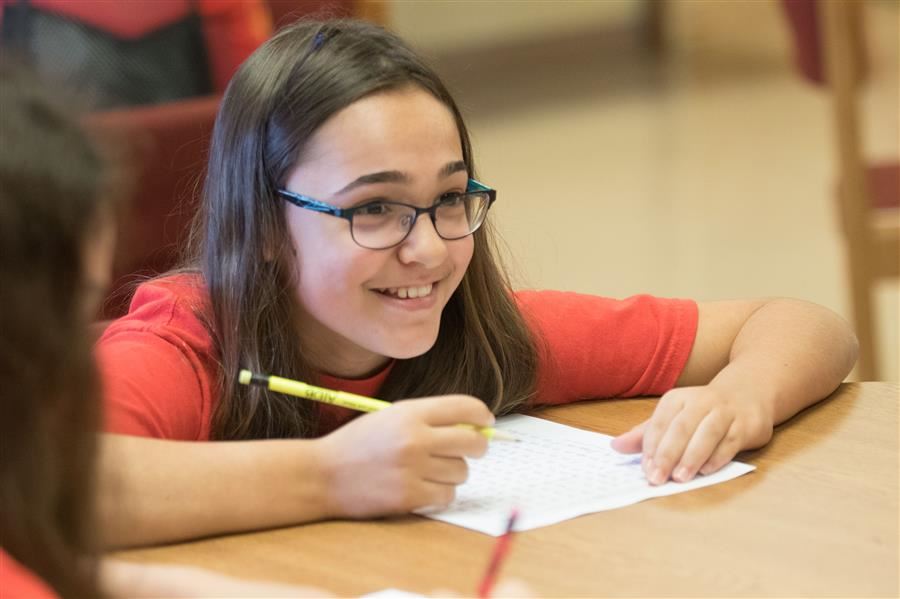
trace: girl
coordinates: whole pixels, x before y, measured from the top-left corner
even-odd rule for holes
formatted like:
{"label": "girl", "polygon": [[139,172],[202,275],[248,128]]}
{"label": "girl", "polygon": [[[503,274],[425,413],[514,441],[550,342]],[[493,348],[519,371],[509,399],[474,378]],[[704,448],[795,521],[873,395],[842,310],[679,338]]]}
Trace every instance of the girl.
{"label": "girl", "polygon": [[[353,21],[304,22],[282,30],[246,61],[228,86],[216,124],[190,268],[139,287],[128,315],[109,326],[98,346],[108,401],[106,451],[106,472],[118,473],[128,500],[105,505],[112,543],[148,543],[331,518],[367,518],[448,504],[467,475],[465,460],[486,452],[485,438],[453,424],[491,425],[496,414],[588,398],[663,395],[652,418],[614,441],[622,452],[641,452],[647,477],[653,485],[715,471],[742,450],[766,444],[776,425],[833,391],[855,361],[855,339],[844,321],[821,307],[793,300],[756,300],[703,303],[640,296],[621,301],[570,293],[512,291],[494,256],[489,210],[500,194],[477,181],[472,150],[461,113],[439,78],[400,39],[374,26]],[[237,384],[242,367],[395,401],[392,408],[366,416]]]}
{"label": "girl", "polygon": [[221,595],[226,596],[322,596],[322,591],[243,582],[193,569],[135,565],[99,561],[94,514],[96,431],[99,413],[96,380],[85,325],[95,312],[109,278],[114,241],[115,205],[102,172],[101,158],[69,115],[26,74],[0,62],[0,242],[0,288],[4,289],[0,306],[0,375],[3,381],[0,405],[0,498],[0,596],[37,598],[58,596],[93,597],[99,594],[124,597]]}

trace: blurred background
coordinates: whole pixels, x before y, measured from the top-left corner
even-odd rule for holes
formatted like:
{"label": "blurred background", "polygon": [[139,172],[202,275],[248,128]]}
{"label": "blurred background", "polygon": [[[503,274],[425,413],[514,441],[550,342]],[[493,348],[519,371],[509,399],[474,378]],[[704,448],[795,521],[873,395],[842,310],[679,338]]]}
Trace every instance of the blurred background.
{"label": "blurred background", "polygon": [[[827,90],[804,81],[795,65],[793,43],[783,8],[776,0],[684,0],[667,2],[656,12],[644,0],[606,0],[594,2],[391,2],[391,22],[397,31],[434,59],[468,116],[480,178],[499,190],[494,218],[507,244],[517,286],[573,290],[619,297],[642,293],[710,300],[766,296],[791,296],[823,304],[852,320],[845,241],[835,195],[838,173],[832,100]],[[869,70],[861,98],[861,131],[867,158],[898,160],[898,2],[862,0]],[[898,283],[895,277],[875,284],[873,316],[879,379],[898,380]]]}
{"label": "blurred background", "polygon": [[[116,266],[117,285],[172,267],[193,212],[218,99],[238,63],[277,28],[304,14],[349,15],[373,20],[399,33],[432,61],[458,99],[472,133],[479,179],[499,190],[493,221],[502,234],[515,286],[571,290],[620,297],[641,293],[708,300],[769,296],[793,296],[826,305],[852,321],[870,348],[855,375],[863,379],[898,380],[897,188],[900,1],[896,0],[277,0],[0,0],[3,47],[19,50],[51,77],[102,87],[88,121],[105,135],[128,141],[137,176],[131,211],[123,220]],[[101,318],[111,318],[125,310],[128,291],[112,294]],[[892,163],[873,184],[871,164]],[[810,80],[825,78],[833,85],[815,85]],[[876,196],[882,210],[870,209]]]}

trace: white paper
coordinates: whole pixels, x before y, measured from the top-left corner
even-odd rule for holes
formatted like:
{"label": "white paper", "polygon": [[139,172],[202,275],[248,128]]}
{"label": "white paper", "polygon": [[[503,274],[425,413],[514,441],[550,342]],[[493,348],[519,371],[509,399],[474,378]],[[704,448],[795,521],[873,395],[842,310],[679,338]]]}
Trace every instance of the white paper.
{"label": "white paper", "polygon": [[646,481],[638,455],[622,455],[610,447],[611,436],[578,429],[542,419],[521,415],[498,418],[497,427],[518,437],[520,442],[493,441],[486,456],[469,461],[469,479],[457,489],[457,499],[446,509],[421,515],[495,536],[503,534],[511,509],[515,507],[519,513],[514,530],[522,531],[549,525],[589,513],[623,507],[649,498],[679,493],[727,481],[754,470],[755,466],[733,461],[714,474],[697,477],[686,483],[669,482],[654,487]]}

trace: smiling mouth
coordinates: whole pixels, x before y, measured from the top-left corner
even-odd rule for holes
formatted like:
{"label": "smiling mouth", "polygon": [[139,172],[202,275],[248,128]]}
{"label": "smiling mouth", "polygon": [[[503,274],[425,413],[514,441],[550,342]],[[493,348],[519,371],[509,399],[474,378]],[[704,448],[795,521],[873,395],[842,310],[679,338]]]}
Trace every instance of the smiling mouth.
{"label": "smiling mouth", "polygon": [[395,298],[402,299],[410,299],[423,298],[432,294],[435,284],[429,284],[424,286],[398,287],[375,289],[376,292]]}

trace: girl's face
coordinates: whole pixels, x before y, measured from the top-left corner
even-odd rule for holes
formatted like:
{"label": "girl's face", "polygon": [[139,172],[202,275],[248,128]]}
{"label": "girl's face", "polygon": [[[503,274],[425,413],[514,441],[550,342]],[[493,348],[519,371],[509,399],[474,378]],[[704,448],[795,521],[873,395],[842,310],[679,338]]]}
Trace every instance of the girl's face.
{"label": "girl's face", "polygon": [[[344,219],[303,209],[285,202],[285,214],[296,253],[297,292],[301,307],[300,338],[315,360],[315,366],[336,376],[362,377],[382,367],[389,358],[411,358],[427,352],[436,341],[442,311],[461,280],[474,252],[473,236],[449,242],[438,236],[428,215],[421,215],[407,238],[398,246],[377,251],[358,246],[351,236],[350,223]],[[466,191],[468,176],[463,160],[460,137],[451,111],[429,93],[413,86],[367,96],[332,116],[314,133],[299,164],[289,176],[286,189],[345,209],[377,199],[398,201],[427,208],[445,193]]]}

